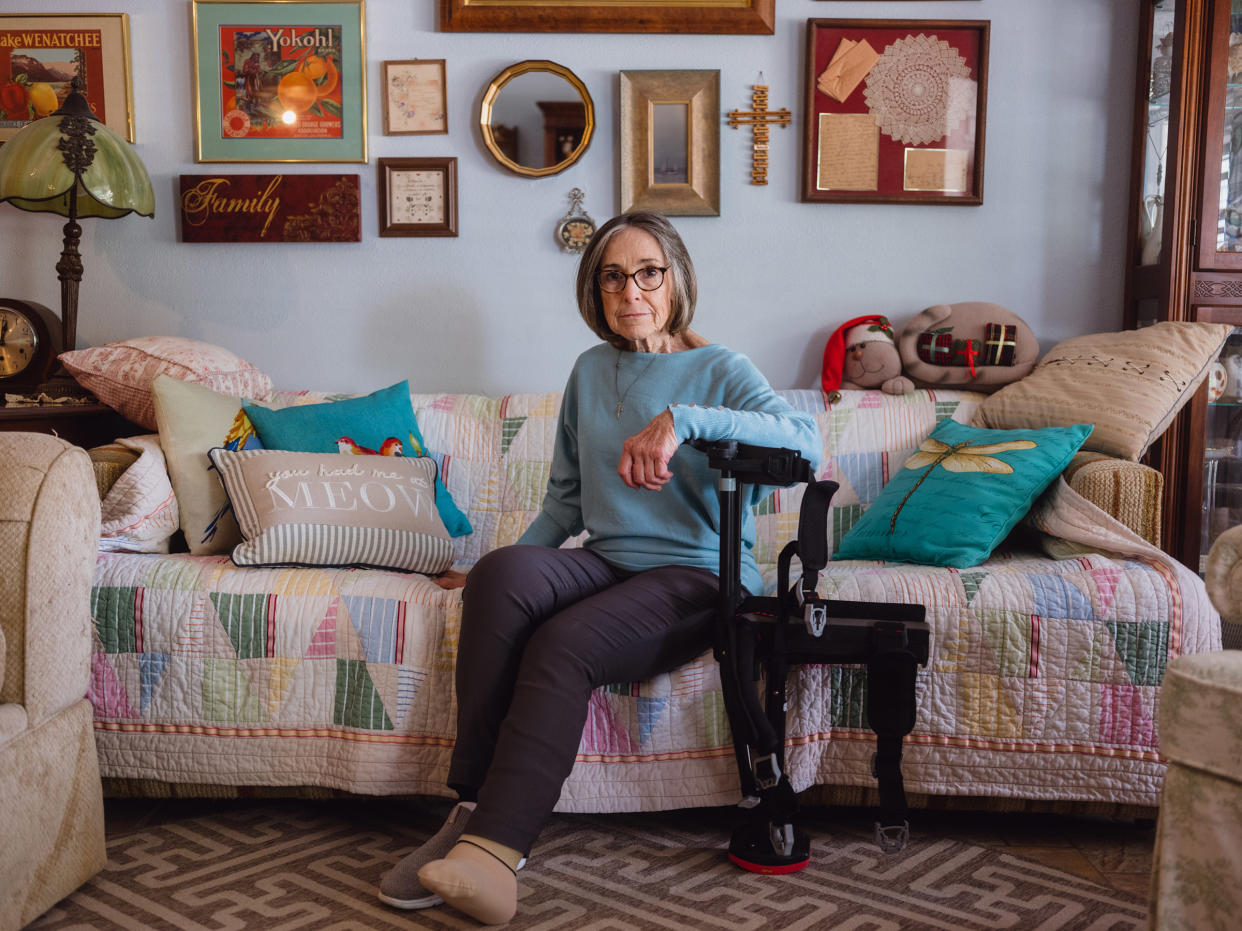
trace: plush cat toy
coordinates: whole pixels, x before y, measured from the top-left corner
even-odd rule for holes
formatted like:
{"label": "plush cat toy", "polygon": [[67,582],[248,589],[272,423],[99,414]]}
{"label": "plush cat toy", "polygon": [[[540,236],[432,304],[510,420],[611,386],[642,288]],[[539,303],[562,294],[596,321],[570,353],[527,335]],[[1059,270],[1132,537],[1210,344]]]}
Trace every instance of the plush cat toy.
{"label": "plush cat toy", "polygon": [[1010,310],[989,302],[963,302],[950,305],[934,305],[916,315],[903,329],[897,343],[904,371],[918,385],[924,387],[958,388],[989,393],[1022,378],[1034,368],[1039,356],[1038,342],[1029,326]]}
{"label": "plush cat toy", "polygon": [[902,361],[894,340],[893,329],[887,318],[881,315],[867,315],[852,319],[841,326],[831,335],[825,347],[821,378],[823,389],[833,403],[840,399],[840,389],[856,389],[878,387],[886,393],[900,395],[914,390],[914,384],[902,374]]}

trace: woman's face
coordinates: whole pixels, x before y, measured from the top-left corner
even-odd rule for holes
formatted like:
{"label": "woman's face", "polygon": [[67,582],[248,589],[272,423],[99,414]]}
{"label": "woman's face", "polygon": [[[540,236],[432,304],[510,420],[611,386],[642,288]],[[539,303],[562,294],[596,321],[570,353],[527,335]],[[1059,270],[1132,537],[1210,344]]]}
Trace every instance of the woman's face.
{"label": "woman's face", "polygon": [[[671,268],[665,275],[660,287],[652,291],[642,291],[631,276],[619,293],[601,292],[604,314],[611,331],[641,347],[649,339],[666,334],[671,312]],[[610,239],[603,253],[600,271],[614,270],[630,275],[646,266],[665,267],[668,263],[657,239],[646,231],[628,226]]]}

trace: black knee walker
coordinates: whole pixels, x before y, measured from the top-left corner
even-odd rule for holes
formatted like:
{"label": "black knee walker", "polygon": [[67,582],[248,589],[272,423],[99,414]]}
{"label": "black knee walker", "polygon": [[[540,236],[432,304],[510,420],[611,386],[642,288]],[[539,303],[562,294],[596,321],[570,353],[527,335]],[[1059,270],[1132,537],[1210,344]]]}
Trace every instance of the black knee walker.
{"label": "black knee walker", "polygon": [[[878,737],[872,769],[879,786],[880,808],[875,840],[886,853],[903,849],[909,836],[901,768],[902,740],[913,729],[916,715],[916,667],[927,663],[930,636],[923,605],[820,600],[815,591],[819,574],[827,563],[826,524],[829,503],[838,486],[832,481],[816,481],[808,463],[794,450],[749,446],[731,442],[695,445],[707,453],[711,467],[720,471],[719,492],[721,516],[720,597],[714,652],[720,667],[725,704],[734,738],[745,807],[753,816],[733,833],[729,858],[745,869],[766,873],[789,873],[809,864],[809,838],[793,824],[798,805],[784,766],[786,677],[792,664],[857,664],[867,666],[866,718]],[[797,540],[788,543],[779,556],[777,596],[742,598],[740,584],[741,509],[743,496],[739,485],[758,484],[784,487],[802,482],[808,484],[801,508]],[[803,572],[797,584],[790,586],[789,575],[793,556],[799,557]],[[761,705],[754,686],[762,671],[767,686]]]}

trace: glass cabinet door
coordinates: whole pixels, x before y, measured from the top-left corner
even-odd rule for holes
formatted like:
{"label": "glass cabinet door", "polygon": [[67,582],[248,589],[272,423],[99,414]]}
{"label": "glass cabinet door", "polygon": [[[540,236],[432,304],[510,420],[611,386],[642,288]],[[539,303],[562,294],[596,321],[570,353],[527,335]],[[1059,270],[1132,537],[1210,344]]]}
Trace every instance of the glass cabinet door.
{"label": "glass cabinet door", "polygon": [[1150,43],[1150,68],[1148,77],[1145,136],[1141,154],[1142,165],[1139,190],[1140,239],[1138,253],[1139,265],[1154,265],[1160,260],[1170,120],[1170,109],[1174,48],[1174,23],[1177,10],[1177,0],[1156,0],[1151,17],[1151,31],[1146,40]]}
{"label": "glass cabinet door", "polygon": [[1222,349],[1220,356],[1209,371],[1207,382],[1207,405],[1204,436],[1203,492],[1199,568],[1200,574],[1204,571],[1208,552],[1218,536],[1228,528],[1242,523],[1242,328],[1236,326]]}
{"label": "glass cabinet door", "polygon": [[1206,270],[1242,269],[1242,0],[1222,0],[1213,5],[1210,26],[1210,47],[1209,76],[1204,123],[1205,132],[1202,206],[1198,254],[1199,267]]}
{"label": "glass cabinet door", "polygon": [[1217,253],[1242,253],[1242,0],[1231,0],[1227,34],[1228,55],[1225,59],[1223,81],[1223,100],[1215,104],[1223,108],[1223,128],[1220,166],[1219,201],[1216,220],[1215,249]]}

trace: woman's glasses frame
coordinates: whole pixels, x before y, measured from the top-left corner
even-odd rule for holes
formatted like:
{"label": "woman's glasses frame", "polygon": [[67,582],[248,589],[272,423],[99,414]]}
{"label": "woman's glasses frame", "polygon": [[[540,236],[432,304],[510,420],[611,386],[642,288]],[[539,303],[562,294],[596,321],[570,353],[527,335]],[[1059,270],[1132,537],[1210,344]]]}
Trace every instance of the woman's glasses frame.
{"label": "woman's glasses frame", "polygon": [[[662,285],[669,266],[658,266],[650,265],[639,268],[632,273],[626,273],[616,269],[609,269],[601,270],[597,275],[597,282],[601,290],[606,293],[620,293],[624,290],[629,279],[633,278],[636,285],[640,290],[649,292],[659,289]],[[658,279],[654,284],[644,284],[638,277],[651,272],[659,272]]]}

